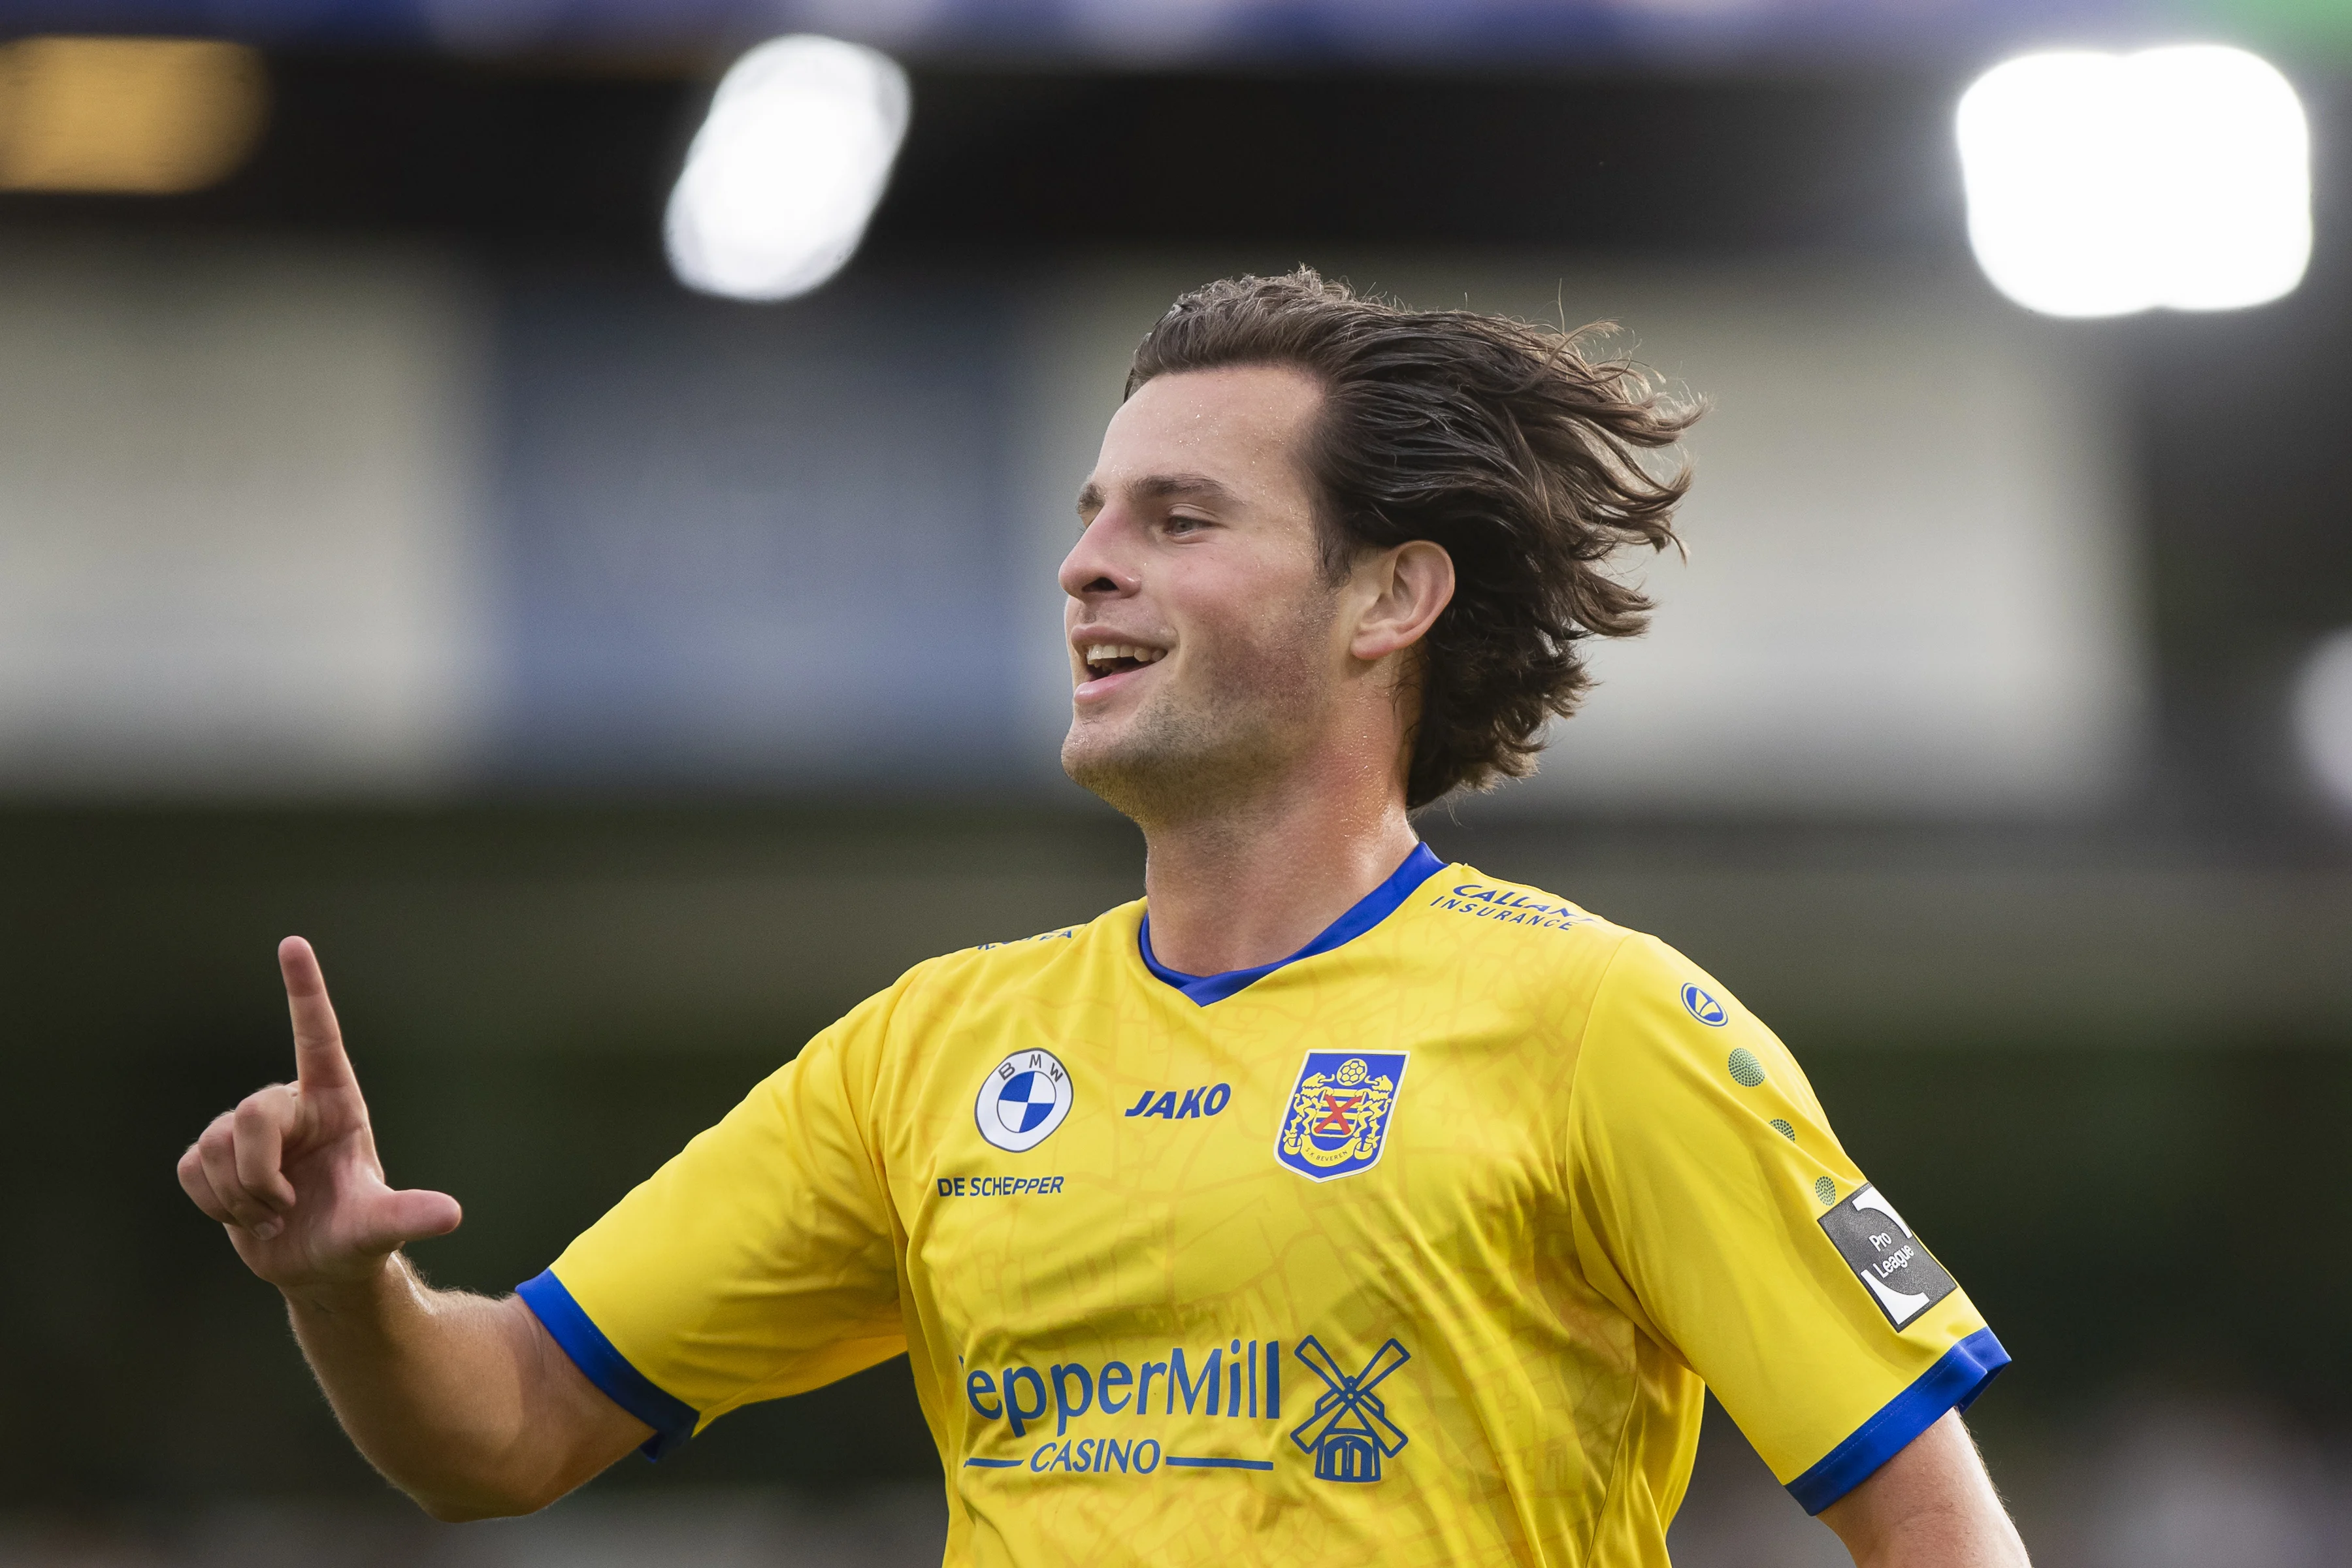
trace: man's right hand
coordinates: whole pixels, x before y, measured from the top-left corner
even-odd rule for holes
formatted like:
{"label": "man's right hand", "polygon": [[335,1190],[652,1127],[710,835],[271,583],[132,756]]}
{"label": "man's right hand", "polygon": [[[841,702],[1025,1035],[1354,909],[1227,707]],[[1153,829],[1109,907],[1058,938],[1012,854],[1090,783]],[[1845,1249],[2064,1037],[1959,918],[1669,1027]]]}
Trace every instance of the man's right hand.
{"label": "man's right hand", "polygon": [[289,936],[278,949],[296,1042],[296,1081],[263,1088],[213,1122],[178,1162],[179,1180],[200,1209],[224,1225],[244,1262],[286,1294],[294,1331],[341,1421],[367,1458],[437,1518],[453,1521],[534,1511],[580,1485],[650,1436],[653,1430],[600,1391],[555,1342],[522,1300],[431,1289],[394,1253],[405,1243],[451,1232],[462,1218],[457,1202],[442,1193],[389,1188],[316,958],[307,942]]}
{"label": "man's right hand", "polygon": [[316,956],[303,938],[288,936],[278,950],[292,1021],[297,1068],[295,1082],[265,1087],[215,1121],[178,1161],[178,1178],[199,1209],[226,1226],[238,1254],[255,1273],[289,1293],[368,1283],[380,1275],[388,1256],[405,1243],[449,1233],[461,1222],[457,1200],[438,1192],[389,1188],[375,1149],[366,1107],[347,1058]]}

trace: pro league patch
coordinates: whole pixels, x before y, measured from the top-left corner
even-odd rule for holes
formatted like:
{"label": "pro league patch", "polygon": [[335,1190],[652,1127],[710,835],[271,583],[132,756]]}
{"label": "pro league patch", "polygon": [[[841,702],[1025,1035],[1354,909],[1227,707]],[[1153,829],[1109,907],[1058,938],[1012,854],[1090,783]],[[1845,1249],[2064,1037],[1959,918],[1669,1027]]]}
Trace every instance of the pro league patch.
{"label": "pro league patch", "polygon": [[1957,1289],[1957,1282],[1927,1251],[1896,1210],[1873,1186],[1865,1184],[1820,1219],[1821,1226],[1895,1328],[1901,1329]]}

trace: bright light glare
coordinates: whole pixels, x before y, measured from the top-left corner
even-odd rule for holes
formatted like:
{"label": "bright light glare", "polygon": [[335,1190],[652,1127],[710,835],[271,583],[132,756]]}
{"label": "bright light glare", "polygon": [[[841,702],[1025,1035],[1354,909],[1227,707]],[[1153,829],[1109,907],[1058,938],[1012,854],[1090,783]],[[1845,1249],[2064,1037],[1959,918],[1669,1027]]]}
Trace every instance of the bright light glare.
{"label": "bright light glare", "polygon": [[2205,310],[2256,305],[2290,292],[2302,279],[2312,247],[2308,125],[2294,89],[2275,68],[2249,52],[2221,46],[2179,46],[2124,55],[2066,51],[2021,57],[1989,70],[1960,99],[1957,125],[1973,247],[1987,276],[2009,298],[2042,313],[2072,317],[2110,316],[2160,307]]}
{"label": "bright light glare", "polygon": [[2293,724],[2305,759],[2320,784],[2339,805],[2352,808],[2352,628],[2336,632],[2320,640],[2307,658],[2294,692]]}
{"label": "bright light glare", "polygon": [[673,269],[683,283],[700,291],[745,300],[776,300],[808,292],[831,278],[853,255],[882,193],[908,121],[908,80],[898,64],[871,48],[809,35],[772,39],[748,52],[724,76],[690,147],[666,215],[666,242]]}

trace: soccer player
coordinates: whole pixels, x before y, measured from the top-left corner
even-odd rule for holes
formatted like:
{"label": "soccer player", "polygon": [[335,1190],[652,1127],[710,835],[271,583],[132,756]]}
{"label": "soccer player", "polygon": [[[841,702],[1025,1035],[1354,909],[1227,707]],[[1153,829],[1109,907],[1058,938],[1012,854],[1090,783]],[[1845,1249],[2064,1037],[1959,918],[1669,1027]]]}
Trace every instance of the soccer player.
{"label": "soccer player", "polygon": [[281,946],[299,1071],[216,1120],[179,1164],[189,1194],[287,1300],[302,1350],[361,1451],[436,1517],[457,1520],[538,1510],[638,1447],[656,1458],[734,1407],[812,1388],[905,1352],[945,1472],[950,1564],[1662,1564],[1709,1386],[1793,1495],[1871,1565],[2022,1564],[2025,1555],[1957,1414],[2008,1359],[1965,1294],[1843,1151],[1790,1052],[1718,983],[1672,949],[1547,892],[1433,856],[1411,826],[1415,808],[1529,769],[1540,731],[1585,689],[1581,639],[1637,631],[1647,605],[1615,564],[1621,550],[1665,545],[1685,479],[1652,468],[1691,417],[1626,367],[1588,362],[1575,339],[1488,316],[1391,308],[1305,273],[1219,282],[1181,299],[1146,337],[1077,508],[1081,529],[1062,570],[1074,699],[1064,766],[1144,830],[1147,897],[1079,926],[925,962],[824,1031],[512,1295],[500,1300],[430,1289],[398,1248],[459,1224],[452,1197],[387,1186],[317,963],[299,938]]}

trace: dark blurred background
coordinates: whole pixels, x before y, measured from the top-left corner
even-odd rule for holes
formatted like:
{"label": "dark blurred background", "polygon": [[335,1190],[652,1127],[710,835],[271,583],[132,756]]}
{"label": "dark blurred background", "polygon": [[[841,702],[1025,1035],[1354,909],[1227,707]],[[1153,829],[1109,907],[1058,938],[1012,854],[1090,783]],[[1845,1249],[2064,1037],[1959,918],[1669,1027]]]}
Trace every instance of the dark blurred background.
{"label": "dark blurred background", "polygon": [[[901,1363],[726,1421],[658,1469],[632,1461],[539,1522],[446,1531],[413,1520],[338,1436],[275,1303],[177,1192],[172,1162],[212,1114],[289,1068],[273,942],[299,931],[320,948],[395,1181],[458,1194],[466,1227],[415,1252],[441,1283],[507,1289],[838,1012],[929,954],[1082,919],[1140,891],[1139,840],[1057,773],[1064,690],[1054,564],[1129,345],[1181,287],[1304,262],[1412,300],[1623,327],[1616,342],[1714,406],[1696,437],[1690,561],[1658,563],[1654,635],[1601,656],[1605,684],[1530,783],[1428,815],[1434,846],[1664,936],[1721,977],[1791,1042],[1850,1149],[1965,1282],[2017,1359],[1973,1416],[2042,1563],[2352,1563],[2352,1185],[2341,1175],[2352,1095],[2352,468],[2351,25],[2318,10],[1777,5],[993,7],[940,3],[828,12],[609,5],[1,8],[0,153],[0,1169],[17,1215],[0,1309],[0,1563],[935,1561],[939,1470]],[[2285,69],[2310,116],[2315,243],[2300,288],[2256,309],[2058,321],[2002,300],[1971,259],[1952,107],[1979,70],[2029,44],[2126,47],[2186,37],[2246,43]],[[861,37],[905,64],[913,115],[885,196],[841,276],[783,303],[690,293],[664,261],[663,205],[721,69],[766,32]],[[46,35],[92,30],[234,39],[218,169],[171,190],[85,189],[34,170]],[[1675,1549],[1691,1564],[1843,1562],[1716,1419]]]}

